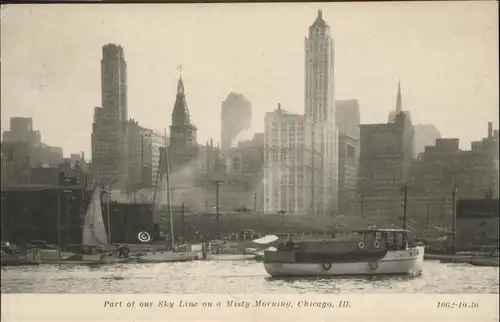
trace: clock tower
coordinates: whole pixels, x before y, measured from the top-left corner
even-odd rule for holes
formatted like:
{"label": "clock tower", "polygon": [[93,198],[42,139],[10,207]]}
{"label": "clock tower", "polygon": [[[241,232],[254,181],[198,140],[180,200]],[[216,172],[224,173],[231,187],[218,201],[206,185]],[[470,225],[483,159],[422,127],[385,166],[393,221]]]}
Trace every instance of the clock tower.
{"label": "clock tower", "polygon": [[171,119],[169,150],[169,158],[173,164],[183,163],[183,161],[187,161],[196,149],[198,145],[197,142],[197,128],[191,123],[189,111],[186,101],[182,77],[180,77],[177,86],[177,92]]}

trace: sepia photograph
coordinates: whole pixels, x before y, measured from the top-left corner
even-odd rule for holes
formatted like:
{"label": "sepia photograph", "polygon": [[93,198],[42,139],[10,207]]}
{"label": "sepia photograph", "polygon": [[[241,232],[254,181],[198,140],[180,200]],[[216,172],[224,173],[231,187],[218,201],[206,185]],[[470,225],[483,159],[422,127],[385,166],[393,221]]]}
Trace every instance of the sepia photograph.
{"label": "sepia photograph", "polygon": [[[472,296],[465,302],[437,302],[437,307],[466,307],[469,313],[482,304],[471,295],[499,295],[499,116],[498,5],[495,1],[424,2],[225,3],[169,4],[10,4],[1,6],[1,295],[37,294],[40,308],[46,294],[91,294],[104,297],[100,309],[139,305],[119,300],[119,294],[170,294],[193,295],[263,294],[268,300],[253,298],[250,308],[328,308],[327,302],[299,296],[306,294],[336,299],[332,307],[345,310],[353,304],[338,297],[343,294],[426,295],[451,294]],[[170,307],[197,308],[197,302],[164,297],[140,306]],[[245,307],[246,301],[228,300],[225,307]],[[284,295],[297,296],[297,301],[287,302]]]}

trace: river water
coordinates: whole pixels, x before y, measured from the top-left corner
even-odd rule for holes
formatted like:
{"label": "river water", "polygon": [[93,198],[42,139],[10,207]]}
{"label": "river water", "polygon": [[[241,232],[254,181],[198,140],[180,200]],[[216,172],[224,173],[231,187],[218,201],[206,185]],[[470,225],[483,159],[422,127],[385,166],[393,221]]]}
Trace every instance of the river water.
{"label": "river water", "polygon": [[434,261],[425,261],[422,275],[414,277],[391,277],[287,279],[274,279],[268,276],[261,263],[250,261],[219,262],[211,261],[194,261],[196,262],[173,263],[104,265],[99,267],[81,266],[49,265],[1,268],[1,293],[181,293],[240,293],[278,293],[285,294],[310,293],[471,293],[499,294],[499,267],[476,267],[466,264],[444,264]]}

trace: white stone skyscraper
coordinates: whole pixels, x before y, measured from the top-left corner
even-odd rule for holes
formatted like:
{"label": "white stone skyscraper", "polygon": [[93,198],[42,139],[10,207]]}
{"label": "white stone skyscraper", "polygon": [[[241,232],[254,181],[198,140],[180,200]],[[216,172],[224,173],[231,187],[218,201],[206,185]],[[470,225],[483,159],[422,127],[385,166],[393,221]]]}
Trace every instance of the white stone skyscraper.
{"label": "white stone skyscraper", "polygon": [[[305,111],[306,121],[313,129],[309,135],[316,137],[315,132],[321,140],[320,151],[314,151],[321,163],[320,168],[320,175],[312,177],[311,192],[311,213],[330,215],[337,213],[338,207],[338,134],[335,119],[334,74],[334,45],[330,28],[323,19],[321,10],[319,10],[317,18],[309,28],[309,33],[305,40]],[[317,180],[321,181],[319,191],[315,190]]]}

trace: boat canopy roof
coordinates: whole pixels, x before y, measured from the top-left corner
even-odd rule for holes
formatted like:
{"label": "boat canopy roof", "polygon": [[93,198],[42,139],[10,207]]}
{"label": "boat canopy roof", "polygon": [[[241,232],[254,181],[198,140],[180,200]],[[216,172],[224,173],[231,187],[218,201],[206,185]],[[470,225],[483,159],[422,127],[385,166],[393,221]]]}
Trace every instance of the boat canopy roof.
{"label": "boat canopy roof", "polygon": [[359,230],[355,230],[352,232],[359,233],[371,233],[375,232],[390,233],[405,232],[409,232],[409,230],[401,229],[384,229],[368,228],[370,229]]}

